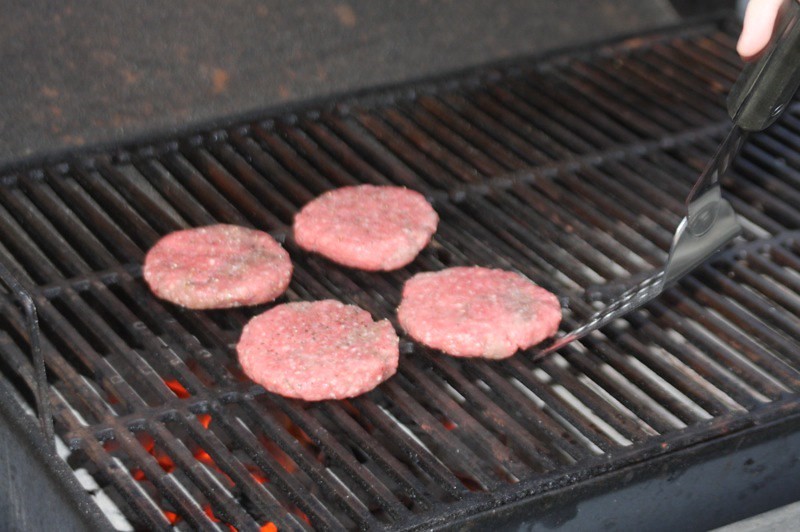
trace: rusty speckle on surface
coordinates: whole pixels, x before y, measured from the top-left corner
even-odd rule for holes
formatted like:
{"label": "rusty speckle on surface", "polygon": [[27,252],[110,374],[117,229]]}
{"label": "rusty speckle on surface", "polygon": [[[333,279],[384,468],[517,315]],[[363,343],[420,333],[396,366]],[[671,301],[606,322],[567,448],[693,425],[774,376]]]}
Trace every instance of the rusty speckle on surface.
{"label": "rusty speckle on surface", "polygon": [[39,92],[45,97],[51,99],[57,98],[60,94],[57,88],[49,86],[43,86]]}
{"label": "rusty speckle on surface", "polygon": [[278,93],[280,98],[285,100],[286,99],[290,98],[292,96],[292,92],[290,88],[283,84],[281,84],[278,88]]}
{"label": "rusty speckle on surface", "polygon": [[269,14],[269,10],[266,6],[262,5],[258,5],[257,7],[256,5],[255,11],[256,15],[260,17],[267,17]]}
{"label": "rusty speckle on surface", "polygon": [[220,68],[214,68],[212,72],[212,90],[215,95],[223,93],[227,88],[230,77],[229,73],[225,70]]}
{"label": "rusty speckle on surface", "polygon": [[81,146],[86,142],[84,137],[79,135],[63,135],[60,140],[66,144],[76,146]]}
{"label": "rusty speckle on surface", "polygon": [[92,60],[96,62],[100,65],[106,67],[111,67],[116,63],[117,59],[116,55],[112,52],[107,50],[95,50],[91,51],[89,55]]}
{"label": "rusty speckle on surface", "polygon": [[187,62],[189,57],[190,49],[187,45],[179,44],[175,46],[175,55],[176,59],[180,62]]}
{"label": "rusty speckle on surface", "polygon": [[340,23],[347,28],[354,28],[357,22],[357,18],[355,13],[351,6],[347,4],[338,4],[334,9],[336,15]]}
{"label": "rusty speckle on surface", "polygon": [[133,84],[137,82],[141,78],[140,74],[130,69],[125,68],[121,70],[121,74],[123,79],[126,84]]}

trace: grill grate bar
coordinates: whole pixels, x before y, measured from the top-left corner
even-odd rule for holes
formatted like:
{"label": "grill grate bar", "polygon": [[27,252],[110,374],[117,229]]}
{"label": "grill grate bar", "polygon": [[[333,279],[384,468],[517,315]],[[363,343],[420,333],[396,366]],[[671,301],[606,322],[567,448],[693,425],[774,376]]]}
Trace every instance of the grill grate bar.
{"label": "grill grate bar", "polygon": [[[505,169],[506,171],[525,167],[527,163],[514,150],[495,140],[491,133],[478,128],[465,116],[457,110],[447,105],[443,100],[428,96],[421,96],[418,103],[425,113],[431,116],[428,120],[432,121],[436,120],[446,128],[450,129],[468,145],[470,150],[477,149],[481,157],[488,162],[484,163]],[[415,112],[413,107],[406,112],[411,113]],[[422,110],[417,110],[416,113],[422,114]]]}
{"label": "grill grate bar", "polygon": [[560,462],[573,463],[579,460],[588,458],[591,454],[587,448],[581,445],[560,425],[548,415],[540,415],[538,409],[533,409],[528,398],[497,370],[487,363],[479,362],[474,364],[466,364],[462,366],[464,372],[470,375],[474,375],[489,386],[493,393],[492,398],[496,403],[510,405],[505,409],[514,415],[524,427],[540,439],[544,445],[552,447],[552,451],[545,454],[561,458]]}
{"label": "grill grate bar", "polygon": [[[20,221],[23,228],[33,240],[39,244],[41,249],[56,263],[64,265],[63,269],[68,277],[92,270],[92,266],[81,257],[79,253],[72,248],[62,234],[56,228],[17,188],[8,194],[3,194],[0,199],[13,215]],[[98,263],[97,267],[103,267],[102,263]]]}
{"label": "grill grate bar", "polygon": [[298,155],[303,157],[314,170],[327,177],[329,181],[337,186],[348,186],[360,184],[360,181],[355,178],[341,165],[329,156],[303,132],[298,127],[290,127],[285,124],[278,124],[276,128],[278,133],[290,143]]}
{"label": "grill grate bar", "polygon": [[316,142],[318,147],[325,150],[327,156],[324,164],[328,166],[331,160],[342,167],[361,182],[383,185],[391,184],[391,181],[368,161],[361,157],[356,150],[332,132],[330,128],[320,121],[304,120],[299,123],[299,128],[309,138],[309,142]]}
{"label": "grill grate bar", "polygon": [[587,138],[594,140],[601,148],[607,148],[616,144],[631,144],[642,140],[612,113],[608,113],[604,107],[582,97],[580,93],[574,93],[569,83],[563,83],[543,82],[538,84],[533,81],[522,79],[509,82],[506,87],[517,99],[523,102],[542,102],[542,108],[550,113],[556,121],[569,125],[574,131],[587,132]]}
{"label": "grill grate bar", "polygon": [[411,437],[400,425],[389,418],[377,405],[372,399],[373,393],[368,400],[357,398],[353,400],[363,415],[388,435],[384,442],[387,447],[399,447],[399,457],[407,459],[410,463],[419,468],[434,481],[435,485],[445,491],[450,498],[457,500],[464,498],[467,489],[447,466],[430,452],[417,438]]}
{"label": "grill grate bar", "polygon": [[[413,363],[407,365],[408,380],[418,385],[425,393],[425,403],[432,405],[434,410],[444,413],[449,421],[454,422],[457,427],[459,438],[477,452],[491,456],[496,464],[492,472],[493,476],[506,477],[510,475],[518,479],[530,466],[519,464],[518,459],[532,465],[536,469],[542,470],[542,464],[545,460],[536,456],[532,449],[523,448],[518,455],[513,454],[510,443],[501,442],[499,438],[468,413],[466,405],[462,405],[447,394],[444,387],[427,372],[421,370]],[[447,431],[448,427],[444,427],[442,422],[438,422],[443,431]],[[475,399],[471,396],[466,396],[467,402]]]}
{"label": "grill grate bar", "polygon": [[[428,489],[411,474],[407,467],[391,454],[387,453],[384,446],[374,438],[340,407],[334,404],[326,404],[322,409],[325,415],[336,422],[337,426],[342,427],[366,454],[380,466],[383,472],[399,485],[406,496],[423,510],[427,510],[430,506],[426,499],[431,497]],[[355,411],[357,415],[361,415],[359,411]],[[348,405],[351,410],[354,406]]]}
{"label": "grill grate bar", "polygon": [[[529,433],[510,416],[496,406],[479,387],[471,382],[463,376],[462,364],[457,364],[453,361],[433,359],[432,363],[435,371],[439,374],[463,396],[465,400],[476,405],[475,411],[483,424],[491,426],[494,431],[507,438],[507,445],[519,456],[536,469],[542,471],[553,470],[556,466],[557,460],[545,443]],[[485,373],[494,373],[487,370]]]}
{"label": "grill grate bar", "polygon": [[[240,447],[260,470],[264,471],[270,480],[270,485],[274,485],[295,505],[318,526],[330,528],[342,527],[349,519],[335,516],[330,508],[307,488],[313,482],[317,482],[324,486],[324,490],[319,493],[326,495],[331,494],[331,488],[318,471],[314,481],[304,475],[292,475],[275,459],[271,453],[266,451],[263,445],[249,429],[244,427],[237,418],[230,422],[226,411],[216,405],[210,405],[209,412],[220,428],[235,438]],[[264,432],[274,436],[275,443],[296,463],[295,457],[299,457],[303,451],[295,448],[296,442],[283,435],[284,431],[277,426],[270,425],[275,429],[275,433]],[[259,416],[251,408],[247,408],[248,419]],[[347,508],[347,515],[357,515],[358,511]],[[342,504],[340,499],[334,499],[337,507]],[[304,466],[303,473],[308,470]],[[275,516],[269,516],[270,520]]]}
{"label": "grill grate bar", "polygon": [[[691,110],[692,123],[699,124],[706,123],[710,120],[715,121],[727,120],[727,113],[721,108],[717,97],[710,97],[709,93],[697,87],[696,82],[680,75],[678,71],[679,65],[668,60],[662,61],[655,65],[634,55],[631,61],[621,66],[630,71],[636,79],[637,84],[643,81],[648,80],[657,85],[662,96],[668,100],[672,100],[672,110],[680,109]],[[675,90],[677,86],[680,90]]]}
{"label": "grill grate bar", "polygon": [[[108,215],[114,222],[116,226],[115,231],[111,233],[114,243],[119,239],[118,235],[121,228],[125,228],[124,232],[141,247],[158,238],[158,234],[149,224],[141,211],[136,210],[107,182],[98,174],[82,168],[74,168],[70,176],[75,182],[70,184],[76,189],[80,186],[82,195],[91,199],[91,212],[98,210]],[[54,177],[49,183],[58,183],[60,178]],[[91,223],[88,219],[86,223]]]}
{"label": "grill grate bar", "polygon": [[477,148],[455,132],[447,119],[438,119],[425,111],[421,106],[415,106],[411,108],[404,106],[400,106],[404,116],[410,117],[401,120],[410,120],[427,135],[440,140],[444,148],[450,153],[456,154],[467,163],[470,169],[470,173],[476,173],[482,178],[486,176],[502,173],[506,168],[492,160],[484,151]]}
{"label": "grill grate bar", "polygon": [[262,488],[264,484],[254,477],[254,472],[249,470],[231,453],[221,452],[225,447],[224,443],[218,438],[214,432],[209,430],[200,423],[197,416],[190,414],[184,417],[188,431],[193,439],[200,444],[201,448],[207,451],[216,466],[233,481],[237,490],[241,490],[248,500],[257,506],[260,512],[281,529],[299,529],[303,527],[293,519],[285,516],[281,502],[267,489]]}
{"label": "grill grate bar", "polygon": [[690,109],[683,107],[671,106],[669,101],[665,102],[651,97],[659,92],[658,87],[653,85],[649,79],[644,84],[629,81],[624,71],[616,68],[613,76],[606,73],[607,65],[600,64],[589,66],[584,63],[576,63],[571,65],[570,76],[577,75],[579,80],[587,85],[587,91],[594,93],[602,92],[606,94],[609,99],[620,98],[629,106],[625,112],[633,118],[634,112],[638,116],[632,121],[650,136],[655,137],[659,136],[664,129],[671,131],[678,131],[694,125],[693,121],[686,118],[687,114],[691,115]]}
{"label": "grill grate bar", "polygon": [[[270,228],[281,226],[290,218],[289,212],[292,207],[285,204],[280,206],[286,211],[279,217],[274,215],[270,212],[266,212],[262,207],[262,202],[241,183],[242,174],[238,171],[236,178],[228,173],[226,169],[204,150],[198,149],[187,149],[182,152],[185,158],[204,176],[208,176],[208,181],[216,188],[217,192],[213,197],[213,201],[222,196],[228,199],[250,222],[245,225],[253,225],[257,227]],[[239,165],[237,169],[241,170],[243,166]],[[238,162],[233,160],[234,166]]]}
{"label": "grill grate bar", "polygon": [[257,125],[253,129],[258,139],[277,161],[283,165],[289,173],[288,179],[298,181],[306,185],[315,196],[326,190],[333,188],[333,184],[300,157],[284,139],[272,131],[267,131]]}
{"label": "grill grate bar", "polygon": [[[505,107],[496,103],[488,96],[481,94],[477,94],[472,97],[479,112],[470,114],[472,121],[480,127],[487,128],[489,124],[493,124],[492,130],[498,135],[498,139],[516,147],[520,153],[531,153],[531,147],[535,148],[541,155],[530,161],[535,164],[545,163],[572,155],[572,151],[560,141],[559,137],[531,127],[531,124],[522,118],[518,110]],[[451,96],[447,99],[455,108],[468,108],[470,104],[461,99]],[[520,138],[524,143],[515,142],[514,138]]]}
{"label": "grill grate bar", "polygon": [[[430,156],[424,152],[417,151],[412,141],[402,137],[399,132],[393,129],[378,117],[367,114],[361,114],[358,118],[360,126],[364,128],[378,141],[385,143],[385,149],[389,150],[412,169],[412,173],[418,173],[424,181],[420,181],[424,187],[423,191],[432,187],[436,189],[445,189],[460,182],[451,174],[443,163],[432,163]],[[443,151],[435,151],[434,155],[441,153]],[[470,180],[467,172],[466,181]]]}
{"label": "grill grate bar", "polygon": [[173,229],[199,225],[207,225],[215,223],[214,218],[193,195],[189,193],[177,179],[163,165],[151,160],[134,161],[134,167],[151,185],[154,189],[158,190],[163,199],[169,204],[170,210],[174,210],[180,218],[172,221]]}
{"label": "grill grate bar", "polygon": [[380,504],[393,519],[400,519],[409,513],[408,509],[400,503],[392,493],[370,470],[360,467],[357,461],[315,418],[301,408],[290,408],[288,401],[276,398],[276,403],[287,413],[294,423],[302,429],[326,455],[328,460],[335,463],[347,473],[366,492]]}
{"label": "grill grate bar", "polygon": [[[415,425],[418,430],[417,437],[423,440],[427,448],[433,450],[461,482],[468,481],[467,487],[471,490],[481,490],[485,491],[498,488],[501,484],[496,478],[495,471],[505,474],[502,464],[494,463],[494,469],[490,466],[484,465],[484,461],[471,449],[458,440],[454,443],[453,439],[437,419],[422,405],[413,400],[412,396],[402,387],[395,383],[387,383],[385,393],[394,403],[403,405],[403,413],[413,420]],[[455,453],[456,457],[439,454],[446,449],[446,453]]]}
{"label": "grill grate bar", "polygon": [[216,189],[212,179],[207,179],[193,166],[191,161],[187,160],[183,153],[169,153],[161,161],[175,180],[183,186],[187,194],[194,196],[199,204],[210,214],[213,220],[225,220],[232,224],[250,226],[248,219],[228,199]]}

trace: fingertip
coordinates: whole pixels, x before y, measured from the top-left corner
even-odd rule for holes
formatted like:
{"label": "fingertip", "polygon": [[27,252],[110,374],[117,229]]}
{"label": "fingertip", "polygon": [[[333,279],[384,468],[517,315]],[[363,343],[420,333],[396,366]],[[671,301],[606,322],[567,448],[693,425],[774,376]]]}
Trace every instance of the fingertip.
{"label": "fingertip", "polygon": [[753,59],[766,47],[770,40],[778,13],[784,0],[751,0],[746,8],[742,31],[736,46],[737,53],[745,60]]}

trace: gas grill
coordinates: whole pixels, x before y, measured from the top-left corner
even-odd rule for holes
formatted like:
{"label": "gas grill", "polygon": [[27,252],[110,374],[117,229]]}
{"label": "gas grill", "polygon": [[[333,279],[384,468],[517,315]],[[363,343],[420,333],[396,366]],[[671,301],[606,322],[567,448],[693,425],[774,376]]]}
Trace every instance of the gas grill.
{"label": "gas grill", "polygon": [[[9,443],[5,463],[35,462],[40,468],[14,480],[25,498],[40,492],[45,516],[94,528],[258,530],[353,529],[410,529],[530,526],[700,528],[718,525],[797,499],[800,431],[800,104],[794,104],[768,132],[752,136],[723,186],[745,229],[733,245],[649,305],[536,363],[524,352],[501,362],[452,359],[402,337],[399,373],[375,390],[353,400],[307,403],[272,395],[243,376],[234,351],[243,324],[267,307],[191,312],[154,298],[140,276],[144,253],[160,236],[175,230],[221,222],[265,229],[285,244],[295,264],[293,282],[279,302],[331,298],[361,306],[377,318],[394,319],[404,281],[414,274],[462,264],[514,269],[562,297],[565,331],[584,321],[597,307],[583,292],[663,265],[689,188],[729,126],[723,99],[742,67],[733,49],[737,28],[716,19],[537,60],[518,60],[442,78],[265,114],[247,122],[95,152],[84,151],[6,171],[0,184],[0,261],[9,277],[0,295],[0,405],[7,423],[0,436]],[[402,185],[425,193],[441,216],[440,227],[430,246],[409,266],[396,272],[370,273],[348,269],[298,249],[291,235],[292,216],[302,205],[328,189],[362,183]],[[52,415],[58,448],[41,436],[36,416],[44,427]],[[38,333],[19,301],[25,294],[38,314]],[[36,361],[40,354],[46,364],[46,381]]]}

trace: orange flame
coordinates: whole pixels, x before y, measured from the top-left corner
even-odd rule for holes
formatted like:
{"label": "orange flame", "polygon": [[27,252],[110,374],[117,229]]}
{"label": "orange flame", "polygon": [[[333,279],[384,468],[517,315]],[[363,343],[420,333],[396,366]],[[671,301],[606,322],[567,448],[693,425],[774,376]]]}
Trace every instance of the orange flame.
{"label": "orange flame", "polygon": [[268,451],[284,468],[287,472],[292,473],[298,469],[296,465],[289,455],[287,455],[275,442],[263,436],[259,438],[262,444]]}
{"label": "orange flame", "polygon": [[305,432],[301,427],[293,422],[290,417],[283,412],[275,410],[273,414],[287,431],[309,450],[316,451],[317,449],[315,444],[313,441]]}
{"label": "orange flame", "polygon": [[148,433],[141,432],[136,433],[137,438],[142,446],[147,452],[152,454],[155,446],[155,442],[153,438]]}
{"label": "orange flame", "polygon": [[259,469],[254,466],[247,466],[247,469],[255,481],[261,484],[269,482],[268,477],[263,474]]}
{"label": "orange flame", "polygon": [[[214,522],[223,522],[215,516],[211,507],[210,504],[206,504],[203,508],[206,515]],[[235,527],[231,525],[226,523],[229,528],[231,532],[239,532]]]}
{"label": "orange flame", "polygon": [[278,532],[278,528],[277,527],[274,523],[270,522],[268,522],[260,527],[259,531],[262,532]]}
{"label": "orange flame", "polygon": [[181,520],[181,516],[174,512],[169,511],[165,510],[164,513],[165,516],[171,525],[175,525],[177,523]]}
{"label": "orange flame", "polygon": [[199,461],[203,463],[212,467],[217,467],[214,461],[207,452],[203,449],[199,449],[194,455]]}
{"label": "orange flame", "polygon": [[446,431],[450,431],[458,427],[458,425],[452,421],[448,419],[442,419],[441,422]]}
{"label": "orange flame", "polygon": [[190,393],[186,389],[179,381],[175,380],[164,380],[166,385],[178,398],[184,399],[190,397]]}
{"label": "orange flame", "polygon": [[235,485],[234,484],[233,480],[223,471],[219,468],[213,459],[204,449],[200,448],[194,453],[194,457],[199,461],[207,466],[212,468],[218,472],[226,478],[231,485]]}
{"label": "orange flame", "polygon": [[175,465],[171,458],[163,451],[158,450],[152,454],[156,459],[158,463],[166,473],[170,473],[174,471]]}
{"label": "orange flame", "polygon": [[297,507],[295,506],[291,509],[292,513],[293,513],[299,517],[309,525],[311,526],[312,524],[308,516],[301,510]]}
{"label": "orange flame", "polygon": [[[145,450],[155,458],[158,463],[166,473],[170,473],[174,471],[175,465],[173,461],[165,451],[156,448],[155,441],[152,436],[144,432],[140,432],[136,434],[138,440]],[[147,479],[145,473],[140,469],[136,468],[131,470],[131,474],[135,480],[140,481]]]}
{"label": "orange flame", "polygon": [[207,414],[200,414],[196,416],[198,420],[205,429],[209,429],[208,428],[212,419],[211,415]]}
{"label": "orange flame", "polygon": [[213,513],[213,511],[210,505],[211,504],[205,504],[203,508],[206,515],[214,522],[220,522],[220,521]]}

